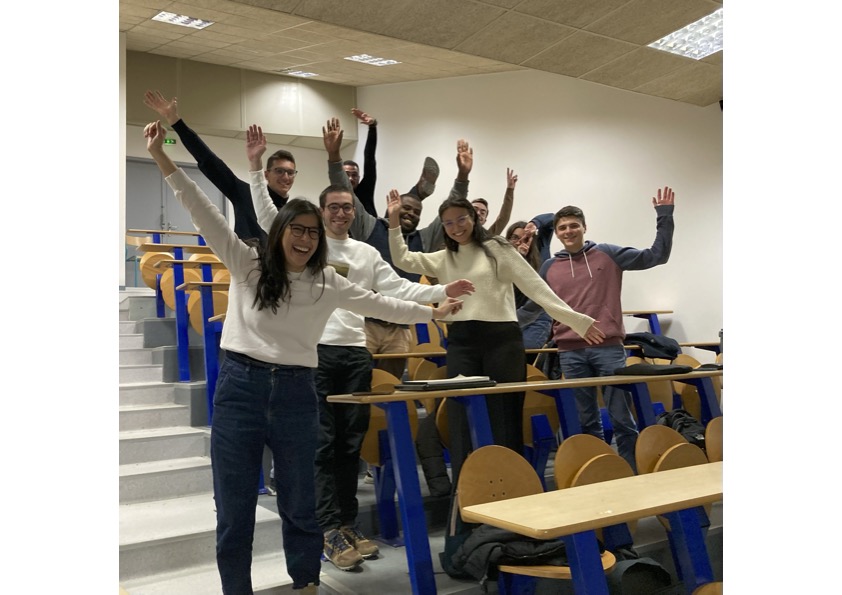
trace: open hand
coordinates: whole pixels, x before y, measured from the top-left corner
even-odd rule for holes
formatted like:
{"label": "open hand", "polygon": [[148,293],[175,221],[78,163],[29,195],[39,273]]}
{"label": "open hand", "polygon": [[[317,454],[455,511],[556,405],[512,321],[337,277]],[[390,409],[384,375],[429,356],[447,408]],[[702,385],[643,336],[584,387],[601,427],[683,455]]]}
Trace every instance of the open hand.
{"label": "open hand", "polygon": [[466,177],[471,171],[473,163],[473,150],[465,139],[459,139],[457,142],[457,157],[456,155],[457,166],[461,177]]}
{"label": "open hand", "polygon": [[330,119],[326,122],[326,126],[322,128],[324,144],[326,151],[330,154],[338,154],[340,151],[342,141],[344,133],[340,125],[339,119],[334,117]]}
{"label": "open hand", "polygon": [[600,344],[604,341],[605,335],[596,325],[598,321],[594,321],[588,329],[583,337],[586,342],[590,345],[595,345]]}
{"label": "open hand", "polygon": [[466,279],[461,279],[448,283],[445,287],[447,296],[455,298],[464,295],[470,295],[475,292],[475,287],[473,283]]}
{"label": "open hand", "polygon": [[261,158],[267,147],[267,141],[261,127],[257,125],[250,125],[247,130],[246,147],[247,156],[250,162],[258,160]]}
{"label": "open hand", "polygon": [[389,224],[390,228],[399,227],[400,223],[401,195],[397,189],[391,189],[387,195],[387,216],[389,220]]}
{"label": "open hand", "polygon": [[144,104],[151,109],[155,111],[171,125],[179,120],[177,98],[173,97],[171,100],[167,100],[158,90],[154,91],[147,90],[144,95]]}
{"label": "open hand", "polygon": [[652,203],[654,207],[665,205],[674,205],[674,191],[666,185],[663,190],[663,191],[659,188],[657,192],[657,197],[652,197]]}

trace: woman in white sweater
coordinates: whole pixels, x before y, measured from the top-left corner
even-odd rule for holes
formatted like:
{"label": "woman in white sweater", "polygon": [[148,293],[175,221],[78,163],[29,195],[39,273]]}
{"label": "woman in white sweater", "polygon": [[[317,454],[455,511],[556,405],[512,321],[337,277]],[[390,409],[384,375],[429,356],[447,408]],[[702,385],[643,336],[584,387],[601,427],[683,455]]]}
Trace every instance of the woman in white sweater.
{"label": "woman in white sweater", "polygon": [[[473,206],[465,198],[447,198],[438,209],[445,233],[445,249],[434,253],[409,252],[402,239],[399,221],[400,194],[395,189],[389,193],[390,247],[394,265],[406,271],[436,277],[443,284],[462,277],[472,279],[476,293],[464,297],[463,309],[448,318],[447,372],[450,377],[457,375],[486,375],[499,382],[525,381],[526,363],[522,334],[516,319],[513,284],[559,322],[569,326],[590,344],[599,344],[604,336],[591,317],[574,311],[556,295],[510,243],[498,236],[492,236],[479,224]],[[494,443],[523,453],[522,413],[523,393],[488,395],[486,399]],[[461,466],[471,449],[466,412],[461,404],[447,400],[447,413],[450,432],[450,456],[453,476],[452,485],[456,487]],[[457,536],[447,535],[443,563],[449,571],[449,557],[458,545],[458,535],[465,531],[457,531]],[[470,151],[466,141],[458,141],[458,152]]]}
{"label": "woman in white sweater", "polygon": [[277,496],[287,567],[295,590],[316,593],[324,538],[315,517],[314,462],[318,432],[314,369],[317,365],[317,343],[330,315],[337,307],[402,323],[416,323],[442,317],[459,308],[462,302],[450,298],[437,309],[382,296],[351,283],[326,264],[327,248],[322,220],[317,207],[304,199],[291,200],[281,209],[271,227],[266,246],[244,244],[199,187],[174,164],[163,151],[164,129],[159,122],[152,122],[143,129],[149,151],[180,203],[188,210],[196,228],[231,273],[229,303],[220,343],[225,355],[215,391],[211,438],[211,454],[217,518],[217,562],[224,594],[250,594],[252,546],[260,469],[264,444],[272,450],[278,488]]}

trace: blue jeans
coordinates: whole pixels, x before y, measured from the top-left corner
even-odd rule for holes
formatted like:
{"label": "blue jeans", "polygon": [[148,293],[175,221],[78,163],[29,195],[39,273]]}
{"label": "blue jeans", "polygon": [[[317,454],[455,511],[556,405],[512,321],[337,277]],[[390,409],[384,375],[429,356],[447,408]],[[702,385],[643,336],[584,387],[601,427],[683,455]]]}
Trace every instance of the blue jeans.
{"label": "blue jeans", "polygon": [[319,367],[316,372],[316,381],[319,403],[319,423],[320,427],[315,469],[317,496],[316,511],[320,528],[324,532],[347,525],[355,525],[359,509],[357,497],[359,462],[362,443],[369,426],[370,406],[327,402],[327,395],[348,393],[371,390],[372,354],[364,347],[324,345],[318,344]]}
{"label": "blue jeans", "polygon": [[542,311],[540,315],[531,323],[522,328],[524,345],[525,349],[536,349],[543,348],[550,338],[550,333],[552,325],[552,319],[549,315]]}
{"label": "blue jeans", "polygon": [[252,551],[258,490],[264,445],[268,444],[273,454],[277,491],[277,503],[282,523],[283,544],[288,572],[296,589],[319,581],[320,558],[323,547],[323,535],[316,522],[315,503],[314,464],[318,431],[317,402],[312,368],[268,364],[234,352],[227,352],[220,370],[215,394],[211,436],[211,453],[215,502],[217,511],[217,562],[224,595],[252,595],[251,573]]}
{"label": "blue jeans", "polygon": [[[614,370],[626,366],[626,354],[622,345],[612,345],[603,347],[590,347],[576,350],[559,352],[559,361],[564,377],[570,379],[614,375]],[[603,390],[603,397],[615,434],[618,452],[636,471],[634,451],[638,434],[637,428],[631,412],[631,394],[612,386],[605,386]],[[582,432],[604,439],[604,435],[595,387],[573,388]]]}

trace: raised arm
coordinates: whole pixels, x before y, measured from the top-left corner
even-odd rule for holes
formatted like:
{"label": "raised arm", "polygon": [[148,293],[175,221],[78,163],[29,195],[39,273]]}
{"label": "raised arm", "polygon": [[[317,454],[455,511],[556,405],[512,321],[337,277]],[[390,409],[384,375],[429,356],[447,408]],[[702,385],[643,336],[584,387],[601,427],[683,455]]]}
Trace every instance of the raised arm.
{"label": "raised arm", "polygon": [[246,147],[246,155],[249,162],[250,190],[256,216],[260,227],[268,234],[269,230],[277,215],[278,209],[269,195],[266,180],[263,174],[262,156],[265,152],[267,143],[261,127],[252,124],[247,130]]}
{"label": "raised arm", "polygon": [[399,214],[401,205],[400,194],[396,189],[392,189],[387,196],[387,209],[389,224],[389,239],[390,255],[395,266],[405,271],[439,278],[438,265],[439,257],[421,252],[409,251],[402,235],[400,227]]}
{"label": "raised arm", "polygon": [[605,250],[622,270],[643,270],[666,263],[670,257],[674,230],[674,220],[673,216],[675,199],[674,191],[666,185],[663,190],[657,189],[657,196],[651,198],[657,215],[656,224],[656,237],[651,247],[646,249],[640,249],[629,247],[620,247],[602,243],[601,248]]}
{"label": "raised arm", "polygon": [[502,205],[498,215],[493,225],[489,227],[489,232],[494,235],[502,235],[510,219],[513,206],[514,192],[518,177],[511,168],[507,168],[507,184]]}
{"label": "raised arm", "polygon": [[342,166],[342,161],[340,149],[343,136],[343,132],[338,118],[331,118],[322,129],[324,146],[328,156],[328,171],[330,183],[340,185],[353,196],[355,205],[356,215],[349,229],[352,238],[364,242],[371,234],[378,219],[369,213],[354,191],[349,179]]}
{"label": "raised arm", "polygon": [[360,122],[368,127],[366,142],[364,149],[364,160],[362,177],[358,184],[355,192],[369,214],[375,217],[377,216],[376,208],[374,202],[375,189],[377,178],[376,153],[377,137],[377,120],[368,114],[354,107],[351,112]]}
{"label": "raised arm", "polygon": [[198,185],[176,166],[163,149],[163,141],[167,134],[159,120],[146,125],[143,132],[147,142],[147,149],[174,193],[176,198],[189,213],[195,227],[207,242],[207,244],[230,270],[240,270],[244,267],[253,267],[251,250],[239,240],[215,205],[211,202]]}

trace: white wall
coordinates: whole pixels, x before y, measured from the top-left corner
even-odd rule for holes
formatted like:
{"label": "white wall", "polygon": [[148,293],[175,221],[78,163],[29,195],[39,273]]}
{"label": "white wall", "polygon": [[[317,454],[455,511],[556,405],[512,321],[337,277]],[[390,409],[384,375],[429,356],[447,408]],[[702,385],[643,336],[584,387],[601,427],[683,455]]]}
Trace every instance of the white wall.
{"label": "white wall", "polygon": [[[519,176],[512,221],[574,204],[585,210],[588,227],[587,239],[646,248],[654,238],[655,215],[650,200],[660,186],[669,185],[676,191],[676,231],[671,260],[666,266],[625,275],[624,309],[668,309],[676,313],[662,317],[663,331],[678,340],[716,340],[722,324],[722,117],[718,103],[705,109],[539,72],[517,72],[358,88],[357,105],[379,119],[377,201],[393,186],[405,192],[418,178],[425,155],[436,157],[442,170],[437,192],[427,200],[422,226],[433,218],[455,175],[455,140],[466,137],[474,148],[474,168],[471,176],[470,197],[485,197],[495,218],[505,189],[506,167],[511,167]],[[299,173],[292,194],[314,200],[327,183],[324,150],[289,147],[296,156]],[[202,135],[208,144],[243,179],[248,175],[243,140]],[[127,126],[126,156],[147,157],[140,127]],[[343,158],[353,158],[362,164],[365,129],[360,131],[360,142],[344,150]],[[175,161],[194,162],[180,144],[171,148]],[[642,320],[629,319],[628,332],[646,330]],[[689,352],[702,361],[711,361],[712,353],[694,350]],[[357,126],[349,114],[338,114],[344,126]],[[561,246],[553,239],[552,251]]]}
{"label": "white wall", "polygon": [[[654,240],[655,214],[650,201],[659,186],[670,185],[676,192],[676,230],[670,263],[647,271],[630,272],[624,276],[624,309],[668,309],[676,313],[662,318],[664,332],[678,340],[717,340],[722,320],[722,113],[717,103],[706,109],[549,74],[529,71],[358,88],[358,106],[379,119],[377,197],[384,196],[390,188],[405,189],[419,175],[424,156],[433,156],[443,169],[437,192],[427,200],[422,225],[433,218],[455,175],[455,140],[466,137],[474,149],[474,168],[471,176],[470,197],[484,197],[490,202],[491,218],[496,216],[505,189],[506,167],[512,167],[519,177],[512,221],[574,204],[584,210],[588,227],[586,238],[596,241],[647,248]],[[643,321],[631,320],[626,331],[645,330]],[[701,361],[712,361],[709,352],[691,351]],[[363,141],[361,137],[355,158],[361,162]],[[560,249],[560,243],[553,239],[552,250]]]}

